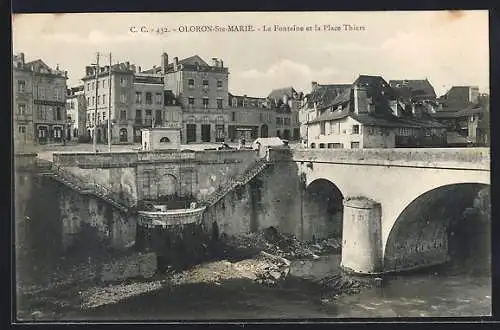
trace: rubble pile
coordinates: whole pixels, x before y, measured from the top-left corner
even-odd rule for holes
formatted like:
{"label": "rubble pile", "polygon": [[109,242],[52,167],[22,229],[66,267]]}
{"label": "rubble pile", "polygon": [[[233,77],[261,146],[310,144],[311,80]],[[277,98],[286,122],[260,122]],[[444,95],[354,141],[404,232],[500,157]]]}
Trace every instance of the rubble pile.
{"label": "rubble pile", "polygon": [[360,293],[361,289],[371,287],[370,281],[352,278],[344,274],[339,273],[332,276],[326,277],[316,282],[318,284],[326,290],[324,295],[325,299],[334,299],[342,295],[352,295]]}
{"label": "rubble pile", "polygon": [[271,254],[291,260],[300,259],[315,259],[320,255],[340,251],[341,247],[341,239],[337,238],[331,238],[307,242],[300,241],[294,235],[279,233],[274,227],[270,227],[262,231],[236,236],[221,236],[222,242],[230,249],[237,251],[254,248],[264,251]]}
{"label": "rubble pile", "polygon": [[254,258],[250,259],[245,259],[234,263],[227,260],[215,261],[202,264],[197,266],[192,269],[177,273],[172,273],[168,282],[172,285],[177,285],[193,283],[212,283],[216,285],[220,285],[222,281],[233,279],[249,279],[261,284],[274,285],[279,281],[283,279],[288,275],[289,271],[290,262],[287,260],[278,256],[274,256],[264,252],[262,252]]}
{"label": "rubble pile", "polygon": [[93,287],[85,291],[78,292],[79,295],[82,302],[81,305],[82,308],[92,308],[117,302],[126,298],[139,295],[148,292],[160,289],[165,281],[153,281],[151,282],[139,282],[127,284],[122,283],[105,287]]}

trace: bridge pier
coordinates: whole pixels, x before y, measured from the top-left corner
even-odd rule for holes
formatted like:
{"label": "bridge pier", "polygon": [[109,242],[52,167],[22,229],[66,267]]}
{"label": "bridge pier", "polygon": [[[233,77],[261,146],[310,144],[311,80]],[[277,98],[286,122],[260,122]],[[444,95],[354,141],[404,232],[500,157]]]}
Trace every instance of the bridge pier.
{"label": "bridge pier", "polygon": [[345,271],[363,274],[377,274],[382,272],[383,262],[382,246],[381,227],[381,205],[374,201],[364,197],[346,198],[343,203],[343,240],[341,266]]}

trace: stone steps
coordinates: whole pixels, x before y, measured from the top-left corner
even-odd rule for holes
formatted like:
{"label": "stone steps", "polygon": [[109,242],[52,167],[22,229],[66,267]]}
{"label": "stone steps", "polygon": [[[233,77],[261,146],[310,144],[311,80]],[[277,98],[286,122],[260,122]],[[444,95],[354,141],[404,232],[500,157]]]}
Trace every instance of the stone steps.
{"label": "stone steps", "polygon": [[226,185],[221,191],[217,192],[212,196],[208,198],[207,203],[211,206],[218,202],[220,200],[227,194],[238,186],[242,186],[246,184],[265,169],[268,165],[267,161],[263,160],[260,160],[249,169],[237,180]]}

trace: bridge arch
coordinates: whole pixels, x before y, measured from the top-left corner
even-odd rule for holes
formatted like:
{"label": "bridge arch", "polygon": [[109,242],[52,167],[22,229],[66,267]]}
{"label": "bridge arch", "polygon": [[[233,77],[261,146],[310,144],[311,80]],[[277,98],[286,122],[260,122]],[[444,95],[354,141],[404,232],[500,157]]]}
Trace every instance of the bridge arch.
{"label": "bridge arch", "polygon": [[489,241],[490,219],[489,212],[490,204],[489,197],[490,185],[483,183],[468,183],[446,184],[429,190],[418,196],[400,212],[390,230],[385,243],[383,265],[385,272],[406,270],[443,263],[453,258],[458,260],[470,257],[470,253],[480,253],[476,257],[489,258]]}
{"label": "bridge arch", "polygon": [[344,196],[338,186],[331,181],[323,178],[319,178],[312,181],[305,187],[303,195],[302,211],[303,239],[308,240],[315,238],[336,237],[341,237],[342,233],[343,200]]}

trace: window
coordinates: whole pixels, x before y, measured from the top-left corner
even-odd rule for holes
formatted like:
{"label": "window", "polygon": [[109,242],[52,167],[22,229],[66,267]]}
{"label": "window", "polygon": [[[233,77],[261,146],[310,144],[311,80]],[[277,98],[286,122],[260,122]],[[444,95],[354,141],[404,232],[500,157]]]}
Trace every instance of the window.
{"label": "window", "polygon": [[358,149],[360,147],[359,142],[351,142],[351,149]]}
{"label": "window", "polygon": [[136,104],[141,104],[142,102],[142,93],[140,92],[136,92],[136,101],[135,99]]}
{"label": "window", "polygon": [[284,118],[284,125],[290,125],[290,118]]}
{"label": "window", "polygon": [[92,90],[95,89],[95,82],[92,82]]}
{"label": "window", "polygon": [[62,97],[61,93],[62,94],[59,88],[55,88],[56,99],[59,100],[61,100],[61,95]]}
{"label": "window", "polygon": [[146,117],[147,117],[151,118],[152,116],[152,110],[146,110]]}
{"label": "window", "polygon": [[170,141],[171,140],[167,137],[163,137],[160,139],[160,143],[169,143]]}
{"label": "window", "polygon": [[157,125],[162,123],[162,110],[156,110],[155,113],[155,124],[157,124]]}
{"label": "window", "polygon": [[87,90],[90,91],[90,85],[91,87],[90,83],[87,83]]}
{"label": "window", "polygon": [[263,114],[261,113],[259,113],[259,122],[263,122],[264,121],[263,118]]}
{"label": "window", "polygon": [[325,135],[326,129],[326,123],[324,122],[320,122],[320,135]]}
{"label": "window", "polygon": [[25,115],[26,113],[26,104],[19,104],[18,107],[18,111],[19,115]]}
{"label": "window", "polygon": [[231,113],[231,117],[232,119],[230,120],[235,121],[236,121],[236,113],[234,111]]}
{"label": "window", "polygon": [[194,88],[194,79],[189,79],[188,82],[188,87],[190,88]]}
{"label": "window", "polygon": [[359,134],[359,125],[353,125],[352,128],[352,134]]}
{"label": "window", "polygon": [[311,143],[310,147],[313,149],[316,148],[316,144],[315,143]]}
{"label": "window", "polygon": [[151,105],[152,103],[152,93],[148,92],[146,92],[146,103],[147,105]]}
{"label": "window", "polygon": [[24,92],[26,87],[26,82],[23,80],[19,80],[18,83],[18,92]]}
{"label": "window", "polygon": [[100,104],[101,102],[101,97],[102,96],[98,95],[97,100],[97,104]]}
{"label": "window", "polygon": [[90,122],[90,113],[87,113],[87,122]]}
{"label": "window", "polygon": [[125,77],[121,77],[120,79],[120,83],[122,87],[127,87],[128,81],[129,80]]}
{"label": "window", "polygon": [[95,96],[93,96],[92,99],[92,105],[95,105]]}
{"label": "window", "polygon": [[221,99],[217,99],[217,107],[218,109],[222,109],[223,107],[223,100]]}
{"label": "window", "polygon": [[155,97],[156,103],[157,105],[161,105],[162,103],[162,94],[160,93],[156,93]]}
{"label": "window", "polygon": [[120,100],[122,103],[126,103],[127,99],[126,95],[125,93],[121,93],[120,96]]}
{"label": "window", "polygon": [[106,95],[105,93],[102,97],[102,100],[103,104],[106,104],[107,100]]}
{"label": "window", "polygon": [[87,104],[90,104],[90,97],[87,97]]}
{"label": "window", "polygon": [[203,81],[203,86],[204,88],[208,88],[209,84],[209,81],[205,79]]}
{"label": "window", "polygon": [[26,131],[26,127],[24,126],[19,126],[19,133],[23,133],[23,135]]}
{"label": "window", "polygon": [[102,81],[102,87],[105,88],[106,79],[105,79],[103,80]]}
{"label": "window", "polygon": [[232,98],[232,101],[231,102],[233,107],[237,107],[238,105],[237,99],[236,98]]}
{"label": "window", "polygon": [[208,97],[204,97],[203,100],[203,105],[206,109],[207,108],[209,104],[209,100]]}
{"label": "window", "polygon": [[325,148],[325,144],[324,143],[320,143],[319,146],[319,148],[322,148],[320,149]]}
{"label": "window", "polygon": [[221,80],[217,80],[217,88],[222,88],[223,86],[223,82]]}
{"label": "window", "polygon": [[189,97],[188,100],[188,104],[192,106],[193,106],[195,102],[194,103],[194,98],[193,97]]}
{"label": "window", "polygon": [[120,113],[120,119],[122,120],[126,120],[127,118],[127,114],[126,110],[121,110]]}
{"label": "window", "polygon": [[103,117],[103,121],[107,120],[106,119],[106,112],[103,112],[102,117]]}
{"label": "window", "polygon": [[281,117],[276,117],[276,124],[278,125],[282,125],[283,123],[283,118]]}
{"label": "window", "polygon": [[142,123],[142,110],[138,109],[136,111],[135,117],[135,121],[139,123]]}
{"label": "window", "polygon": [[128,140],[128,133],[126,128],[121,128],[119,132],[120,142],[127,142]]}

